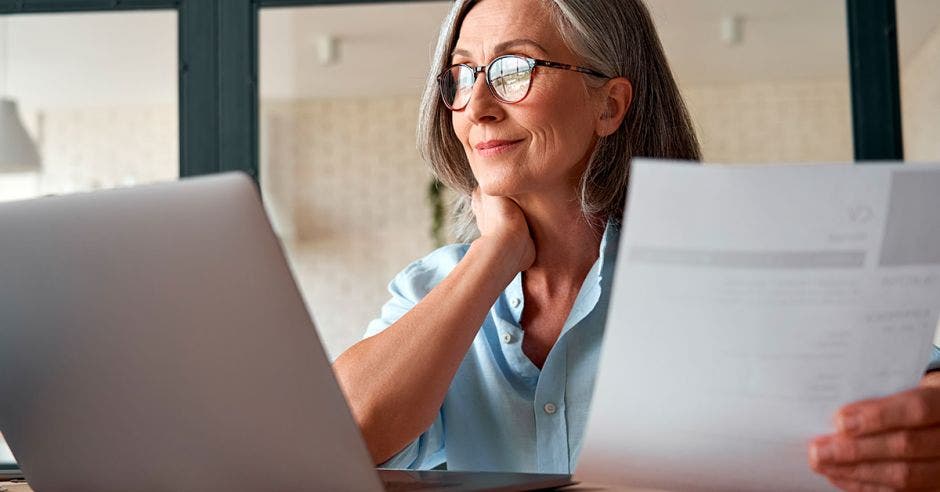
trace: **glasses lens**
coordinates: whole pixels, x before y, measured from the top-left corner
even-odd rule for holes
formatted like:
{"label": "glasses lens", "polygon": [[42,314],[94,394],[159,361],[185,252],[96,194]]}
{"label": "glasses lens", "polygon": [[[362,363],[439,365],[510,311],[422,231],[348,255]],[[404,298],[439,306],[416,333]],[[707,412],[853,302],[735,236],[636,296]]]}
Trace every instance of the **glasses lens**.
{"label": "glasses lens", "polygon": [[487,72],[487,77],[491,86],[499,97],[504,101],[512,103],[521,101],[528,93],[531,80],[532,69],[527,59],[516,56],[507,56],[496,59],[490,66]]}
{"label": "glasses lens", "polygon": [[443,100],[447,106],[453,109],[462,109],[468,102],[471,95],[475,77],[473,72],[469,67],[459,65],[450,68],[442,74],[439,81],[441,93]]}

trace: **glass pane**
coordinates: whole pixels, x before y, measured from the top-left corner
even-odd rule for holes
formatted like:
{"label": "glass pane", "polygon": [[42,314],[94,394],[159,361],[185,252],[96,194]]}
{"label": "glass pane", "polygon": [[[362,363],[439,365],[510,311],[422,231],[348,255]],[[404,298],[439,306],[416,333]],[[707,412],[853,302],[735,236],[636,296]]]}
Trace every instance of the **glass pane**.
{"label": "glass pane", "polygon": [[776,0],[717,0],[699,1],[677,0],[647,0],[666,52],[696,126],[706,161],[731,163],[750,162],[850,161],[853,157],[845,0],[803,0],[783,2]]}
{"label": "glass pane", "polygon": [[[121,13],[52,14],[0,16],[0,190],[0,201],[5,201],[174,179],[178,176],[177,29],[176,11]],[[13,463],[13,457],[0,434],[0,468]]]}
{"label": "glass pane", "polygon": [[[0,147],[0,201],[91,190],[174,179],[178,176],[177,23],[175,10],[124,13],[40,14],[0,16],[0,43],[5,43],[6,49],[0,51],[0,92],[4,101],[0,105],[0,120],[4,130]],[[33,148],[38,156],[36,163],[23,148]]]}
{"label": "glass pane", "polygon": [[3,437],[2,433],[0,433],[0,469],[3,469],[4,465],[11,465],[15,463],[12,453],[6,444],[5,440]]}
{"label": "glass pane", "polygon": [[415,137],[418,106],[440,24],[451,4],[447,1],[356,6],[327,6],[262,10],[260,18],[261,154],[261,183],[268,211],[283,241],[296,276],[331,359],[361,338],[367,325],[388,299],[387,284],[398,271],[436,247],[431,232],[433,211],[427,200],[431,177],[417,153]]}
{"label": "glass pane", "polygon": [[[899,64],[901,90],[902,124],[905,160],[911,162],[940,162],[940,76],[940,2],[933,0],[896,0],[897,16]],[[933,343],[940,347],[940,326]]]}
{"label": "glass pane", "polygon": [[897,14],[902,113],[902,123],[905,159],[909,161],[927,161],[940,162],[940,77],[940,2],[933,0],[897,0]]}

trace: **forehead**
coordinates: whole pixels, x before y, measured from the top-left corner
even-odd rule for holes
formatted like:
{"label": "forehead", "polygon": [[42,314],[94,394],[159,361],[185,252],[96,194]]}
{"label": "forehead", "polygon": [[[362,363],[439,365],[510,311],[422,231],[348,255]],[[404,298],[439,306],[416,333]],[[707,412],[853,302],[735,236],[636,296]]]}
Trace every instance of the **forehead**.
{"label": "forehead", "polygon": [[565,48],[561,35],[555,25],[549,5],[543,0],[481,0],[474,5],[465,16],[458,33],[456,48],[473,53],[487,52],[500,43],[508,40],[527,39],[534,41],[550,52],[556,52]]}

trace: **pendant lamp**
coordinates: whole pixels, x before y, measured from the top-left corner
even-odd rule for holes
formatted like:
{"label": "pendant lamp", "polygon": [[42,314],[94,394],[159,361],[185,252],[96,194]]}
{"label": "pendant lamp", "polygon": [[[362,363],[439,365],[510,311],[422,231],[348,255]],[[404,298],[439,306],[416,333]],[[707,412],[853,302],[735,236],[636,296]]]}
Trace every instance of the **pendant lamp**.
{"label": "pendant lamp", "polygon": [[39,173],[41,169],[40,158],[36,145],[25,129],[19,114],[17,103],[6,95],[6,85],[8,69],[8,19],[2,18],[0,24],[3,29],[0,38],[3,44],[0,61],[0,77],[3,83],[0,87],[0,173]]}

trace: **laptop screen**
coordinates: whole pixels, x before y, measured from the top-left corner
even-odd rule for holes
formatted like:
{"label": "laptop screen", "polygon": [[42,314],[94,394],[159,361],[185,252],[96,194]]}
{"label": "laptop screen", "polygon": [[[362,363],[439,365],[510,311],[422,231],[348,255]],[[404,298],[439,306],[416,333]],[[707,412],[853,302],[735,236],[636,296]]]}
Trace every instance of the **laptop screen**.
{"label": "laptop screen", "polygon": [[16,461],[13,456],[11,451],[3,438],[2,434],[0,434],[0,471],[17,469]]}

